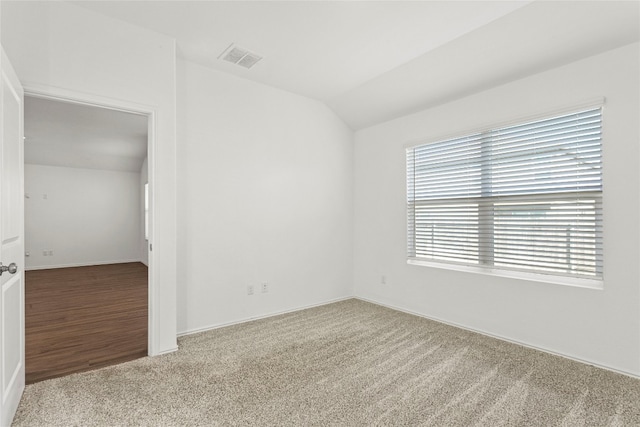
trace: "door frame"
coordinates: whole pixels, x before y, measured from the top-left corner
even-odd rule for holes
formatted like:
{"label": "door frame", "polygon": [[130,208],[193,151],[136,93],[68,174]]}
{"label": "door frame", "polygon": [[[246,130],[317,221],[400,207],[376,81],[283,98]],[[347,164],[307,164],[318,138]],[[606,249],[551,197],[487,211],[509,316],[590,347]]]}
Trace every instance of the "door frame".
{"label": "door frame", "polygon": [[24,96],[40,98],[80,105],[102,108],[147,116],[148,125],[147,152],[149,195],[149,238],[147,242],[148,255],[148,334],[147,350],[149,357],[160,354],[157,350],[158,342],[157,317],[160,310],[158,303],[158,287],[156,283],[154,271],[154,253],[152,249],[154,238],[154,223],[155,217],[154,213],[155,173],[155,155],[157,119],[157,108],[153,106],[135,103],[123,100],[94,95],[45,85],[23,83]]}

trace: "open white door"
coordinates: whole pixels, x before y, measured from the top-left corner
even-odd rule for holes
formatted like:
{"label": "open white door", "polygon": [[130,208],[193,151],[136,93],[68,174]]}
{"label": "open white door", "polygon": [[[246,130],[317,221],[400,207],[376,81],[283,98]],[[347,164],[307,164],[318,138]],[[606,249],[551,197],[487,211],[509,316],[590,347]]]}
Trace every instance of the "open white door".
{"label": "open white door", "polygon": [[24,272],[24,236],[23,163],[23,90],[11,65],[3,49],[0,65],[0,168],[0,263],[0,282],[1,286],[0,303],[0,426],[9,426],[14,416],[25,386]]}

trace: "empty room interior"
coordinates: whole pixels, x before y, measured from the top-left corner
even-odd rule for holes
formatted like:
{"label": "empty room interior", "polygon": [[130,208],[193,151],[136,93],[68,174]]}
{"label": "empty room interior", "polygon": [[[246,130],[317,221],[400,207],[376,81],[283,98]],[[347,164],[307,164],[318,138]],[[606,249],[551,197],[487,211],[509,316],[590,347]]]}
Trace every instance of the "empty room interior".
{"label": "empty room interior", "polygon": [[25,133],[24,171],[25,189],[25,354],[26,383],[30,383],[128,360],[147,355],[148,260],[145,187],[148,183],[147,164],[148,117],[142,115],[37,97],[25,97]]}
{"label": "empty room interior", "polygon": [[335,426],[640,426],[640,2],[636,1],[89,1],[1,1],[0,40],[2,47],[2,172],[0,176],[0,322],[0,426],[138,425]]}

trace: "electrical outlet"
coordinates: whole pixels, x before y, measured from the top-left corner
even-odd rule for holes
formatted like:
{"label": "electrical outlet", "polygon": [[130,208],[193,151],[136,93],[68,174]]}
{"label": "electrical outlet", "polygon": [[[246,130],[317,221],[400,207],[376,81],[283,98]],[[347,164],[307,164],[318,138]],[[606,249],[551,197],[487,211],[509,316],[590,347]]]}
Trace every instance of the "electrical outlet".
{"label": "electrical outlet", "polygon": [[247,295],[253,295],[254,293],[254,286],[252,285],[248,285],[247,288]]}
{"label": "electrical outlet", "polygon": [[49,256],[53,256],[53,250],[49,250],[48,253]]}
{"label": "electrical outlet", "polygon": [[46,250],[43,251],[43,256],[48,256],[48,251]]}
{"label": "electrical outlet", "polygon": [[263,293],[267,293],[269,289],[269,286],[267,282],[263,282],[261,285],[261,292]]}
{"label": "electrical outlet", "polygon": [[382,285],[386,285],[387,283],[387,279],[385,275],[382,275],[381,278],[380,282]]}

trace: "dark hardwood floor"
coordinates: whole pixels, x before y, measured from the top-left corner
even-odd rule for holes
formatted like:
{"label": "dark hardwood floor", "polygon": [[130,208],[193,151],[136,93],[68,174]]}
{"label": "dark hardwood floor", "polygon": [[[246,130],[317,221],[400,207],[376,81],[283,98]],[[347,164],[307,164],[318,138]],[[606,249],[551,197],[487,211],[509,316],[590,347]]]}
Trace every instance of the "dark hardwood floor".
{"label": "dark hardwood floor", "polygon": [[30,383],[136,359],[147,355],[148,317],[148,269],[142,262],[107,265],[27,271],[25,283],[26,381]]}

